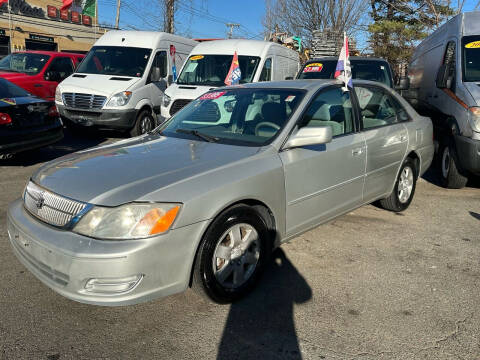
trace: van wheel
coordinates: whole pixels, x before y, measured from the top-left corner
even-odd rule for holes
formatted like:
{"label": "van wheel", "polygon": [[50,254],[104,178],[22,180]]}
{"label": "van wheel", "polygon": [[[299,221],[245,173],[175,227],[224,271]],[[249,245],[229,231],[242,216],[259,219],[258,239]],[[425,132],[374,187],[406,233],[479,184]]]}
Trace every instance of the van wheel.
{"label": "van wheel", "polygon": [[458,189],[465,187],[468,179],[459,172],[458,167],[458,160],[455,149],[449,145],[442,145],[440,153],[440,173],[442,186],[447,188]]}
{"label": "van wheel", "polygon": [[192,281],[192,289],[202,297],[206,297],[218,303],[227,303],[237,300],[251,291],[256,284],[265,266],[268,256],[268,232],[267,227],[260,214],[252,207],[241,204],[228,209],[217,217],[209,227],[204,236],[200,245],[195,262]]}
{"label": "van wheel", "polygon": [[400,212],[406,210],[410,204],[413,198],[415,192],[417,175],[415,163],[411,158],[407,158],[401,168],[393,190],[389,197],[380,200],[380,204],[384,209],[396,212]]}
{"label": "van wheel", "polygon": [[154,129],[155,127],[155,120],[152,115],[150,110],[146,109],[141,111],[138,115],[134,126],[130,132],[130,135],[133,137],[139,136],[144,134]]}

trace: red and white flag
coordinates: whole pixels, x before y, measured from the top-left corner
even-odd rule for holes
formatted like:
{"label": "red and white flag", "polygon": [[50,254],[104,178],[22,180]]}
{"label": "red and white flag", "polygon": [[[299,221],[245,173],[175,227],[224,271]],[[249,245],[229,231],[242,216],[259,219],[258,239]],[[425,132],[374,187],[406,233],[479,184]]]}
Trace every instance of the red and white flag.
{"label": "red and white flag", "polygon": [[349,91],[348,87],[353,88],[351,67],[349,57],[348,38],[344,32],[344,40],[343,44],[337,64],[336,71],[334,77],[344,82],[345,86],[343,88],[344,91]]}

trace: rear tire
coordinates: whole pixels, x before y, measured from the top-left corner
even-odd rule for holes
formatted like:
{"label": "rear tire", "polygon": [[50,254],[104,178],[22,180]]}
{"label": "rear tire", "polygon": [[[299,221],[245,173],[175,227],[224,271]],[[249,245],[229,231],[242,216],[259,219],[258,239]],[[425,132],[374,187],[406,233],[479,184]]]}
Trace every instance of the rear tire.
{"label": "rear tire", "polygon": [[458,189],[463,188],[467,184],[468,178],[464,176],[459,172],[458,165],[458,158],[455,150],[453,146],[449,145],[442,145],[440,152],[439,161],[441,182],[443,187],[454,189]]}
{"label": "rear tire", "polygon": [[156,127],[156,122],[150,110],[148,109],[144,109],[138,114],[134,127],[131,129],[130,134],[131,137],[134,137],[142,135],[152,130]]}
{"label": "rear tire", "polygon": [[249,293],[257,283],[263,271],[268,258],[269,233],[267,227],[260,214],[252,207],[241,204],[226,210],[213,221],[204,235],[195,260],[192,282],[192,288],[199,295],[219,303],[229,303],[239,299]]}
{"label": "rear tire", "polygon": [[415,192],[416,186],[417,172],[415,164],[413,160],[408,157],[403,164],[398,175],[393,191],[388,197],[379,201],[381,207],[387,210],[395,212],[400,212],[406,210],[410,204],[413,198]]}

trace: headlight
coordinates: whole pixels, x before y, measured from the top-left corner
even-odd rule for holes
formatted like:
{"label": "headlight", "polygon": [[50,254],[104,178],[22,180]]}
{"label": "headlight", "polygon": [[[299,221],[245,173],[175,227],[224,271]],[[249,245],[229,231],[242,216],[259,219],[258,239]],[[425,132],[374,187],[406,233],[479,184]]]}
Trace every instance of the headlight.
{"label": "headlight", "polygon": [[480,132],[480,107],[470,107],[469,109],[471,114],[470,117],[471,121],[471,125],[474,131],[479,132]]}
{"label": "headlight", "polygon": [[160,234],[167,232],[172,225],[180,209],[181,204],[171,204],[167,203],[161,204],[157,203],[149,204],[133,203],[111,208],[96,206],[86,213],[73,228],[74,232],[91,237],[103,239],[117,240],[128,239],[138,239]]}
{"label": "headlight", "polygon": [[107,105],[108,106],[115,107],[122,106],[126,105],[131,97],[132,93],[133,92],[127,91],[123,91],[112,96],[109,101]]}
{"label": "headlight", "polygon": [[162,102],[164,107],[168,107],[171,101],[171,99],[168,95],[167,96],[164,92]]}
{"label": "headlight", "polygon": [[57,86],[55,93],[55,102],[58,103],[63,104],[63,101],[61,92],[59,86]]}

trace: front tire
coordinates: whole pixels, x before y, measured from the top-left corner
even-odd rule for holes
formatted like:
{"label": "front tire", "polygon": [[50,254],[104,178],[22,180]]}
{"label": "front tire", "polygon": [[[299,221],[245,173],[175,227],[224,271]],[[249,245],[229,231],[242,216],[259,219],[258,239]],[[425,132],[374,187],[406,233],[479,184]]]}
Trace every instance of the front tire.
{"label": "front tire", "polygon": [[253,208],[246,205],[236,205],[218,216],[209,227],[202,240],[196,258],[192,282],[192,287],[200,296],[207,297],[217,303],[230,303],[246,295],[254,288],[264,269],[268,256],[268,229],[260,214]]}
{"label": "front tire", "polygon": [[440,173],[442,186],[453,189],[461,189],[467,184],[468,178],[459,173],[458,166],[458,158],[455,149],[451,146],[447,145],[443,145],[440,152]]}
{"label": "front tire", "polygon": [[393,191],[387,198],[380,200],[380,204],[384,209],[395,212],[400,212],[406,210],[410,204],[413,198],[415,192],[416,186],[417,173],[415,164],[413,160],[408,157],[403,164],[398,175]]}
{"label": "front tire", "polygon": [[155,127],[156,122],[152,115],[151,111],[148,109],[144,109],[138,114],[134,127],[131,129],[130,134],[131,137],[134,137],[142,135],[154,129]]}

